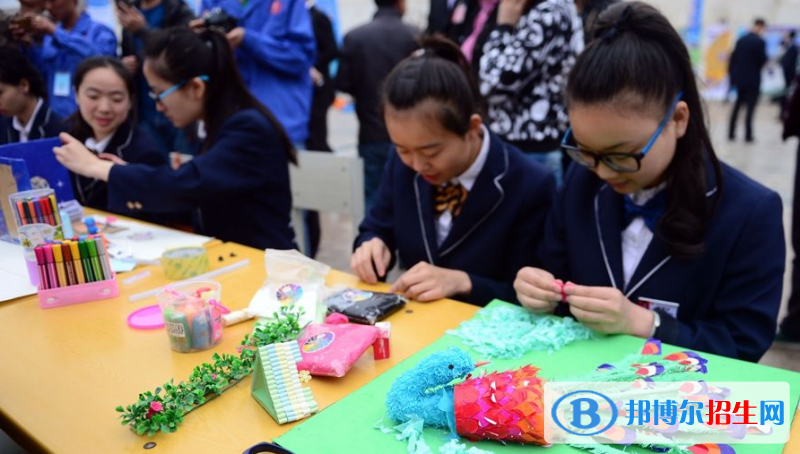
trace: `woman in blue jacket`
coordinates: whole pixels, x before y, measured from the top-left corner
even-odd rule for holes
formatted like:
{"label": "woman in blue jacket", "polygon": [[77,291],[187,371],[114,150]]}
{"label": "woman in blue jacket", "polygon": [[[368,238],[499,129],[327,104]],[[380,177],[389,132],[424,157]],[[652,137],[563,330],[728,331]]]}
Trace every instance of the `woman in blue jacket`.
{"label": "woman in blue jacket", "polygon": [[[294,143],[301,144],[307,139],[313,89],[310,72],[316,58],[314,33],[310,14],[304,0],[203,0],[200,9],[205,15],[218,8],[237,22],[237,26],[225,34],[232,48],[236,49],[236,60],[244,82],[257,99],[274,113]],[[192,22],[193,27],[204,27],[203,19]]]}
{"label": "woman in blue jacket", "polygon": [[769,347],[774,339],[783,278],[785,249],[780,196],[718,160],[705,125],[701,101],[687,48],[667,20],[653,7],[637,1],[613,5],[598,17],[595,38],[579,57],[566,85],[572,129],[567,131],[562,146],[577,164],[572,166],[551,215],[540,251],[541,268],[525,268],[519,272],[515,285],[520,302],[533,311],[570,313],[578,320],[599,332],[628,334],[644,338],[654,337],[675,345],[756,362]]}
{"label": "woman in blue jacket", "polygon": [[108,182],[109,209],[132,213],[149,212],[159,213],[192,210],[194,228],[200,233],[258,248],[290,249],[295,247],[293,230],[290,226],[291,194],[289,184],[289,162],[295,162],[294,148],[283,129],[271,113],[250,94],[241,79],[225,36],[215,31],[205,31],[199,34],[187,29],[176,28],[154,32],[145,50],[144,72],[159,110],[178,128],[203,120],[207,134],[201,154],[175,171],[168,166],[120,165],[98,159],[73,137],[62,133],[64,145],[53,150],[59,160],[72,171],[88,177]]}
{"label": "woman in blue jacket", "polygon": [[57,136],[61,129],[62,119],[52,111],[47,100],[47,90],[42,79],[36,70],[22,52],[11,46],[0,47],[0,145],[11,143],[23,142]]}
{"label": "woman in blue jacket", "polygon": [[395,149],[389,156],[375,206],[361,224],[351,260],[351,268],[363,280],[371,284],[384,277],[398,257],[402,265],[410,267],[394,284],[392,289],[418,301],[429,301],[449,297],[482,306],[494,299],[514,300],[512,282],[519,267],[534,263],[534,251],[541,238],[546,217],[551,205],[555,182],[543,167],[530,161],[518,150],[504,143],[484,126],[480,114],[480,100],[465,59],[453,42],[430,38],[418,54],[403,61],[386,78],[384,96],[384,118]]}
{"label": "woman in blue jacket", "polygon": [[[108,27],[93,20],[78,4],[78,0],[53,0],[48,2],[48,11],[54,20],[42,15],[33,16],[31,24],[32,32],[26,32],[15,25],[14,30],[18,38],[29,45],[28,56],[40,71],[48,86],[50,102],[54,112],[63,118],[69,117],[76,109],[75,97],[72,88],[74,84],[72,80],[74,72],[81,61],[88,57],[101,55],[116,56],[117,40],[113,31]],[[43,36],[40,44],[35,43],[31,37],[35,35]]]}

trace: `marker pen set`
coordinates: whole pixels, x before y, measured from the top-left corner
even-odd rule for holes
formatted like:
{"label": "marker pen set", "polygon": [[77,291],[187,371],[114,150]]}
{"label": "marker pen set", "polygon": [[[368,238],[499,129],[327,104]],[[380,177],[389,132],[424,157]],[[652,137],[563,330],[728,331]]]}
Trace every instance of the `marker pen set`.
{"label": "marker pen set", "polygon": [[47,224],[53,226],[57,226],[61,225],[61,221],[58,207],[55,196],[52,192],[41,194],[32,194],[39,191],[27,191],[28,195],[25,193],[18,193],[19,197],[12,198],[12,207],[18,226],[23,226],[31,224]]}
{"label": "marker pen set", "polygon": [[102,235],[91,235],[57,242],[50,242],[38,245],[34,249],[39,278],[39,298],[41,307],[48,308],[80,303],[115,297],[119,295],[119,286],[110,265],[106,244]]}
{"label": "marker pen set", "polygon": [[110,265],[103,238],[97,235],[41,245],[34,248],[39,274],[41,289],[52,289],[107,280],[112,277]]}

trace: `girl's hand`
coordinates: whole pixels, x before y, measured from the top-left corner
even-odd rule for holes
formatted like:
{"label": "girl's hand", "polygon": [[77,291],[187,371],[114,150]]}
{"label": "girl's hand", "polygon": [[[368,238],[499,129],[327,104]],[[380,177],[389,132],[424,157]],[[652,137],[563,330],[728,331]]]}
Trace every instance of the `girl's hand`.
{"label": "girl's hand", "polygon": [[522,305],[524,307],[535,313],[552,313],[562,299],[561,291],[562,287],[560,280],[556,280],[552,274],[544,270],[531,267],[525,267],[518,272],[514,285],[518,299]]}
{"label": "girl's hand", "polygon": [[86,148],[83,143],[66,133],[61,133],[59,136],[63,145],[60,147],[54,147],[53,151],[58,161],[68,169],[75,173],[85,177],[97,179],[103,181],[108,181],[108,177],[111,169],[115,163],[102,160]]}
{"label": "girl's hand", "polygon": [[654,323],[654,317],[651,311],[633,303],[617,289],[612,287],[595,287],[583,286],[567,283],[564,288],[572,315],[586,326],[596,331],[611,334],[628,334],[644,338],[649,337]]}
{"label": "girl's hand", "polygon": [[392,286],[390,292],[400,293],[409,298],[421,302],[426,302],[459,295],[468,295],[472,289],[472,284],[468,274],[463,271],[443,268],[431,265],[426,262],[419,262],[403,274]]}
{"label": "girl's hand", "polygon": [[363,281],[370,284],[375,284],[388,272],[387,268],[391,260],[391,253],[386,245],[381,239],[377,237],[363,243],[356,249],[351,258],[351,268],[356,275]]}

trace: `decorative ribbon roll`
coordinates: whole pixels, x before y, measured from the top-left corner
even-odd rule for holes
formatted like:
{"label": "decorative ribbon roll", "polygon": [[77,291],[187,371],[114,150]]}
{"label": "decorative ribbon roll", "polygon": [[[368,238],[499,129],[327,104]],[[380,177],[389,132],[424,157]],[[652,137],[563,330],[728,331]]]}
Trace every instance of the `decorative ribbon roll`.
{"label": "decorative ribbon roll", "polygon": [[166,250],[162,256],[161,261],[166,277],[172,280],[181,280],[197,276],[204,273],[208,270],[208,254],[204,247],[199,246],[195,247],[189,247],[175,248]]}

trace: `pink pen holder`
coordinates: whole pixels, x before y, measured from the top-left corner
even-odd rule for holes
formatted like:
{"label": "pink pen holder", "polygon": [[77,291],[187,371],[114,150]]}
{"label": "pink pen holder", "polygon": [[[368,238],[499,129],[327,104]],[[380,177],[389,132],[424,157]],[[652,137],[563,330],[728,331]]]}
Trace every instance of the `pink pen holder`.
{"label": "pink pen holder", "polygon": [[89,302],[99,300],[113,298],[119,295],[119,286],[114,272],[110,279],[94,282],[51,289],[43,289],[39,285],[38,296],[41,308],[45,309]]}

